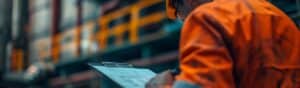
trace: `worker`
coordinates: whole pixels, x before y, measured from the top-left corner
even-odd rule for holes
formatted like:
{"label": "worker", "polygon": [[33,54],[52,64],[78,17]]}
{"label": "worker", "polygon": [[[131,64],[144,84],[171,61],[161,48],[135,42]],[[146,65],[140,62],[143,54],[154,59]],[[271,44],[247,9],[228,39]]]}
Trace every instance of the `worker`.
{"label": "worker", "polygon": [[[184,20],[183,27],[181,31],[179,51],[179,65],[181,71],[178,75],[174,76],[171,71],[166,71],[158,75],[149,81],[146,86],[148,88],[300,88],[300,34],[298,29],[291,19],[285,14],[266,0],[166,0],[167,4],[167,15],[171,18],[175,18]],[[280,0],[283,2],[286,0]]]}

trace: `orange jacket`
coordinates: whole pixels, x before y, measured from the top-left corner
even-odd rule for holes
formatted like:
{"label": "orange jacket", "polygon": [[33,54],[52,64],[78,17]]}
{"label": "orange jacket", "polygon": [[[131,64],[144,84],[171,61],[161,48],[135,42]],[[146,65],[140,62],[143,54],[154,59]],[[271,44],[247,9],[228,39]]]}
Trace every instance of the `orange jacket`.
{"label": "orange jacket", "polygon": [[200,6],[193,11],[186,19],[181,33],[180,50],[180,67],[182,72],[176,77],[176,81],[183,81],[199,85],[204,88],[286,88],[300,88],[300,34],[298,29],[288,16],[287,16],[277,8],[265,0],[214,0],[214,1]]}

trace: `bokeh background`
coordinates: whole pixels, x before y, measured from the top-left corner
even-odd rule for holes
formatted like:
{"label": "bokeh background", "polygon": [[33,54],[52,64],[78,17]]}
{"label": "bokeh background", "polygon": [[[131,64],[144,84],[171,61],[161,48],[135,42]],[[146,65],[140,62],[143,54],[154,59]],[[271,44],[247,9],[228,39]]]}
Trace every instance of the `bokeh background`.
{"label": "bokeh background", "polygon": [[[134,65],[135,67],[148,68],[157,73],[167,69],[175,68],[178,64],[178,50],[180,31],[183,22],[176,20],[169,20],[165,14],[165,0],[0,0],[0,79],[0,88],[13,87],[50,87],[81,88],[98,88],[104,86],[111,85],[100,80],[101,76],[97,72],[93,71],[87,66],[87,62],[101,62],[106,61],[128,63]],[[296,24],[300,24],[300,0],[268,0],[272,3],[285,12]]]}

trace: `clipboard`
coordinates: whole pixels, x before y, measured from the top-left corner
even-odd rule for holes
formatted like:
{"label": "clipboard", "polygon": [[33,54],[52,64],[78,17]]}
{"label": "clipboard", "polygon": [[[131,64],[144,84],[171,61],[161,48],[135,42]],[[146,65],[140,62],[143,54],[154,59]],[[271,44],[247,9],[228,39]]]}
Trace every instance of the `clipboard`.
{"label": "clipboard", "polygon": [[100,64],[94,63],[89,63],[88,65],[95,69],[98,72],[102,74],[106,77],[108,78],[117,84],[121,86],[119,87],[126,88],[145,88],[146,83],[157,74],[148,69],[140,68],[134,68],[132,65],[124,63],[105,62],[104,62]]}

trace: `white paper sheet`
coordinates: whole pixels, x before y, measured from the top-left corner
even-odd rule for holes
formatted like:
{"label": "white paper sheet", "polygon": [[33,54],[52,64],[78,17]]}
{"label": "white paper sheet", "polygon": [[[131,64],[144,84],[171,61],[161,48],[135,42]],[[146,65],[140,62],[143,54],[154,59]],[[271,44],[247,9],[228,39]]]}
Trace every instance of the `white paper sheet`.
{"label": "white paper sheet", "polygon": [[113,67],[97,66],[93,65],[94,69],[95,68],[103,74],[117,83],[121,86],[125,88],[144,88],[146,83],[152,78],[156,75],[155,73],[148,69],[135,68],[119,67]]}

